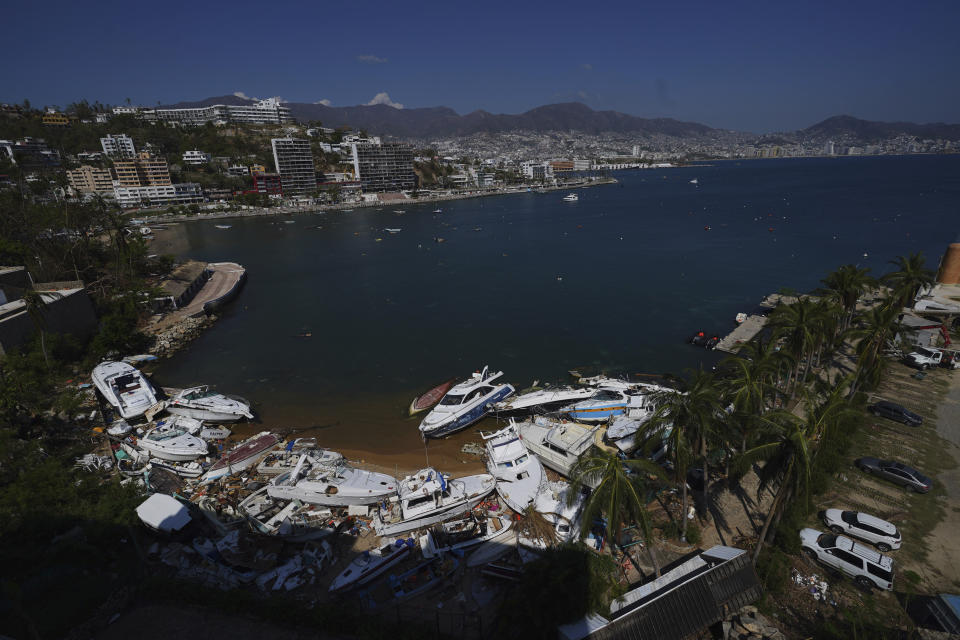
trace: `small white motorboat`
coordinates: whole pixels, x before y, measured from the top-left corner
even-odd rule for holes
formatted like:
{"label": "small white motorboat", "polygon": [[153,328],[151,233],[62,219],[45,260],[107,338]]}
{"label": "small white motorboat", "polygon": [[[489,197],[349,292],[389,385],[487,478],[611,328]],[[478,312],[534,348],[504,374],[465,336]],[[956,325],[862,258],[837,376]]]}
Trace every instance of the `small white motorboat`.
{"label": "small white motorboat", "polygon": [[150,383],[138,369],[124,362],[106,361],[96,366],[92,373],[92,380],[96,388],[109,404],[116,409],[122,418],[128,419],[140,416],[157,403],[157,399],[155,391]]}
{"label": "small white motorboat", "polygon": [[206,425],[203,421],[181,415],[173,415],[154,422],[158,426],[166,426],[185,429],[189,433],[202,439],[207,441],[214,440],[222,440],[227,438],[231,435],[231,431],[225,427],[219,426]]}
{"label": "small white motorboat", "polygon": [[329,506],[371,505],[388,498],[396,493],[397,480],[389,475],[353,468],[342,459],[329,465],[317,466],[309,466],[308,455],[302,454],[293,470],[279,475],[270,482],[267,488],[267,494],[274,498],[300,500],[307,503]]}
{"label": "small white motorboat", "polygon": [[452,479],[432,468],[424,468],[400,481],[398,501],[381,507],[373,520],[373,529],[381,536],[397,534],[417,529],[443,521],[472,510],[495,488],[496,482],[492,475],[480,474]]}
{"label": "small white motorboat", "polygon": [[181,462],[160,459],[158,458],[151,458],[149,464],[150,468],[164,469],[184,478],[199,478],[204,472],[204,468],[201,463],[197,461]]}
{"label": "small white motorboat", "polygon": [[230,397],[210,390],[208,386],[203,385],[182,390],[171,399],[167,407],[168,412],[210,422],[233,422],[245,418],[252,419],[253,415],[250,409],[250,403],[242,399]]}
{"label": "small white motorboat", "polygon": [[230,229],[232,225],[228,225],[218,224],[213,226],[218,229]]}
{"label": "small white motorboat", "polygon": [[405,540],[387,540],[385,544],[379,548],[361,553],[349,566],[334,579],[329,588],[329,592],[336,592],[364,584],[383,574],[387,570],[395,566],[410,555],[415,545],[413,539]]}
{"label": "small white motorboat", "polygon": [[699,183],[699,182],[698,178],[694,178],[689,181],[690,184],[698,185]]}
{"label": "small white motorboat", "polygon": [[400,228],[386,228],[383,230],[391,234],[396,234],[401,232],[403,230]]}
{"label": "small white motorboat", "polygon": [[[573,491],[573,487],[568,483],[563,481],[545,483],[534,503],[534,509],[554,526],[554,540],[545,540],[541,538],[533,538],[520,533],[518,539],[521,550],[525,548],[537,552],[555,544],[560,544],[576,541],[580,536],[582,515],[586,498],[582,491],[572,498],[572,504],[568,504],[568,495]],[[531,555],[522,553],[521,556],[525,562],[532,559]]]}
{"label": "small white motorboat", "polygon": [[490,435],[481,434],[486,448],[487,469],[497,480],[497,492],[507,505],[516,512],[521,513],[534,501],[546,476],[542,464],[536,456],[529,453],[512,419],[506,427]]}
{"label": "small white motorboat", "polygon": [[576,202],[580,199],[579,198],[578,194],[575,193],[571,193],[561,199],[566,202]]}
{"label": "small white motorboat", "polygon": [[185,429],[168,425],[159,425],[148,431],[136,443],[141,450],[147,452],[153,457],[171,461],[192,461],[207,454],[207,443],[191,434]]}
{"label": "small white motorboat", "polygon": [[738,312],[735,317],[735,320],[737,324],[741,324],[748,318],[747,314],[743,312]]}
{"label": "small white motorboat", "polygon": [[512,523],[511,519],[505,515],[486,515],[473,512],[466,518],[451,521],[435,525],[424,535],[420,537],[420,544],[423,556],[428,559],[450,552],[463,551],[493,540],[503,540],[510,531]]}
{"label": "small white motorboat", "polygon": [[439,438],[464,429],[486,416],[491,410],[493,404],[510,396],[515,392],[513,385],[495,382],[504,372],[490,372],[486,365],[482,371],[474,372],[471,377],[451,388],[440,401],[424,418],[419,427],[422,437]]}

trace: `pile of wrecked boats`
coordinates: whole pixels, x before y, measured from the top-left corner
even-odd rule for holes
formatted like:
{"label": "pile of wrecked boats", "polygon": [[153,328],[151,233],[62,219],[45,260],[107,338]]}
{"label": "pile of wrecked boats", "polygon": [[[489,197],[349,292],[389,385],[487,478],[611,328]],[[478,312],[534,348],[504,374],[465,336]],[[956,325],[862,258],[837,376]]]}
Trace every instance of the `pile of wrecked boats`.
{"label": "pile of wrecked boats", "polygon": [[[483,574],[515,581],[520,568],[499,560],[513,549],[522,563],[553,544],[578,540],[588,487],[576,492],[570,482],[549,478],[546,468],[568,477],[580,454],[594,444],[626,450],[654,409],[654,397],[663,387],[602,377],[580,379],[580,384],[535,389],[514,397],[515,389],[486,367],[459,383],[449,380],[413,401],[411,412],[433,408],[419,426],[424,439],[457,432],[493,413],[508,420],[497,432],[480,433],[487,472],[458,478],[430,466],[402,478],[355,467],[339,453],[320,447],[314,437],[282,441],[276,433],[260,432],[228,448],[225,441],[232,433],[223,424],[253,417],[248,402],[201,387],[182,390],[165,399],[138,370],[126,363],[108,362],[93,370],[94,385],[118,418],[106,431],[113,442],[120,472],[143,484],[152,495],[137,511],[143,523],[166,535],[193,536],[189,546],[175,541],[156,551],[162,562],[224,588],[253,583],[264,589],[287,590],[319,582],[336,561],[328,538],[337,533],[369,538],[366,549],[329,582],[330,595],[354,591],[355,600],[370,608],[423,594],[468,567],[481,567]],[[518,527],[535,510],[550,527]],[[302,545],[291,557],[288,543]]]}

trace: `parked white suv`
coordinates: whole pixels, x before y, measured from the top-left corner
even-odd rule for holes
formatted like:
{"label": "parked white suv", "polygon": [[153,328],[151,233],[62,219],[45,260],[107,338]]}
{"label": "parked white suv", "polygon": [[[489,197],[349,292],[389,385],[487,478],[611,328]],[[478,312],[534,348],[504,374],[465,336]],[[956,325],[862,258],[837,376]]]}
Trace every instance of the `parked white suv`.
{"label": "parked white suv", "polygon": [[846,537],[806,528],[800,531],[801,545],[804,552],[811,558],[854,579],[857,584],[866,589],[873,587],[892,591],[893,575],[893,558],[882,555],[870,547],[857,543]]}
{"label": "parked white suv", "polygon": [[836,509],[827,509],[824,514],[824,522],[831,531],[836,534],[847,534],[874,544],[882,553],[901,548],[901,534],[895,525],[865,513],[853,511]]}

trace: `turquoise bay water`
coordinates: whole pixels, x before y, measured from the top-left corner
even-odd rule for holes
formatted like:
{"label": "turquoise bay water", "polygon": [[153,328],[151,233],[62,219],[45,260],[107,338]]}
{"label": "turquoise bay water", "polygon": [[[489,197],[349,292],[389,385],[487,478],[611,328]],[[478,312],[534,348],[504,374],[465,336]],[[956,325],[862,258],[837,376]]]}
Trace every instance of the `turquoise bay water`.
{"label": "turquoise bay water", "polygon": [[208,261],[233,260],[248,268],[248,285],[218,323],[186,350],[161,365],[156,377],[171,387],[206,382],[252,399],[264,421],[296,425],[332,425],[326,434],[342,445],[369,450],[419,447],[415,423],[399,418],[412,396],[439,381],[488,364],[520,388],[535,380],[561,380],[574,367],[629,373],[664,373],[713,364],[714,355],[684,343],[698,329],[724,333],[732,328],[735,313],[752,309],[765,295],[786,286],[803,292],[816,287],[826,271],[849,262],[883,273],[895,256],[923,250],[932,269],[960,228],[960,159],[958,155],[728,162],[679,169],[620,172],[621,184],[580,190],[580,202],[562,203],[563,192],[513,195],[442,203],[442,214],[431,213],[438,205],[410,205],[265,219],[232,219],[230,230],[215,229],[213,221],[179,225],[189,244],[187,255]]}

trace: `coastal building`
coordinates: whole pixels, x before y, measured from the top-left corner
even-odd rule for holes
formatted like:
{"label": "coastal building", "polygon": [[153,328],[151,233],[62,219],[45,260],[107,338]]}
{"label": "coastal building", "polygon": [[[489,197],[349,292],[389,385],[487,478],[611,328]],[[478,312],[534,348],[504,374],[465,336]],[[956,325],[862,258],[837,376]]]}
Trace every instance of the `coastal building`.
{"label": "coastal building", "polygon": [[101,144],[104,154],[112,158],[134,158],[136,154],[135,146],[131,138],[125,134],[109,134],[105,137],[100,139]]}
{"label": "coastal building", "polygon": [[280,175],[275,173],[265,173],[259,172],[253,174],[253,191],[257,193],[272,194],[282,194],[283,190]]}
{"label": "coastal building", "polygon": [[276,138],[271,140],[275,166],[282,183],[283,195],[288,196],[310,194],[316,190],[317,185],[316,174],[309,140],[289,138]]}
{"label": "coastal building", "polygon": [[591,166],[591,161],[588,159],[573,159],[573,171],[586,171],[590,170]]}
{"label": "coastal building", "polygon": [[146,152],[142,152],[135,159],[116,161],[114,165],[115,178],[119,187],[126,187],[162,186],[172,184],[166,159],[155,158]]}
{"label": "coastal building", "polygon": [[78,193],[90,193],[109,194],[113,193],[113,175],[110,169],[84,165],[79,168],[67,171],[68,185]]}
{"label": "coastal building", "polygon": [[570,172],[574,170],[574,162],[565,160],[559,161],[554,160],[549,163],[554,173],[566,172]]}
{"label": "coastal building", "polygon": [[212,155],[198,150],[191,150],[183,152],[182,159],[185,164],[192,165],[201,165],[209,163]]}
{"label": "coastal building", "polygon": [[248,167],[241,165],[232,165],[227,167],[226,171],[229,176],[234,177],[242,177],[250,174],[250,171]]}
{"label": "coastal building", "polygon": [[151,206],[162,206],[172,204],[186,204],[203,202],[203,193],[200,185],[196,183],[179,183],[175,184],[138,186],[114,186],[114,193],[118,205],[124,208]]}
{"label": "coastal building", "polygon": [[251,175],[259,173],[265,173],[268,171],[264,165],[254,164],[249,166],[249,172]]}
{"label": "coastal building", "polygon": [[70,120],[66,115],[53,110],[48,110],[42,117],[41,121],[44,126],[48,126],[65,127],[70,125]]}
{"label": "coastal building", "polygon": [[554,177],[553,169],[551,165],[538,162],[527,161],[520,164],[520,173],[526,178],[532,180],[548,180]]}
{"label": "coastal building", "polygon": [[354,141],[350,143],[355,176],[360,182],[364,192],[394,192],[414,189],[416,185],[416,178],[413,168],[413,150],[409,145],[401,143],[391,143],[375,144]]}
{"label": "coastal building", "polygon": [[157,120],[188,125],[201,125],[209,122],[220,123],[285,124],[293,121],[289,107],[282,103],[277,98],[271,98],[244,105],[212,105],[204,107],[155,109],[155,116]]}
{"label": "coastal building", "polygon": [[43,139],[29,137],[25,137],[15,142],[0,139],[0,156],[6,157],[14,164],[21,164],[27,168],[44,166],[53,167],[61,165],[61,158],[59,152],[55,150],[51,150]]}

